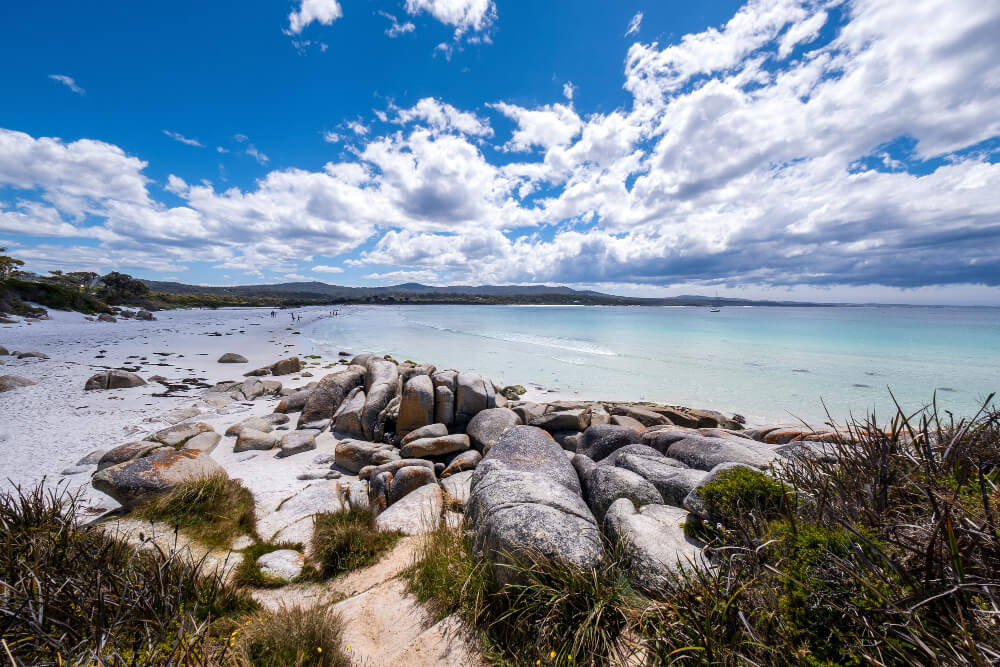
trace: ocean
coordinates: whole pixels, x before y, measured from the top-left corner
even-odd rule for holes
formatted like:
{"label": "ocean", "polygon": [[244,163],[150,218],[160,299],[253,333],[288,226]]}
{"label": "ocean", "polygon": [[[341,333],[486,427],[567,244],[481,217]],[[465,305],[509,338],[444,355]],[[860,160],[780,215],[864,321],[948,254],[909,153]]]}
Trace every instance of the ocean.
{"label": "ocean", "polygon": [[553,396],[608,400],[645,400],[738,413],[756,424],[804,421],[821,425],[828,411],[839,422],[874,412],[881,420],[894,412],[892,396],[906,409],[916,411],[936,398],[939,407],[958,416],[975,414],[988,394],[1000,389],[1000,308],[872,306],[844,307],[725,307],[715,313],[701,307],[435,306],[342,306],[340,316],[317,321],[301,330],[313,350],[324,355],[369,351],[451,368],[484,372],[500,384],[519,384],[552,392]]}

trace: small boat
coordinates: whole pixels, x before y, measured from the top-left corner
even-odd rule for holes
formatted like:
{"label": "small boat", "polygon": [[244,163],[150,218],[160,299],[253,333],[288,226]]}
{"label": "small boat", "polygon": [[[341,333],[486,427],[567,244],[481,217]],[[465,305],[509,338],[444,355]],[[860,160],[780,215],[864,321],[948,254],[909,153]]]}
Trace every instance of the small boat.
{"label": "small boat", "polygon": [[721,312],[721,309],[718,304],[718,294],[716,291],[716,296],[715,300],[716,302],[710,310],[710,312],[714,313]]}

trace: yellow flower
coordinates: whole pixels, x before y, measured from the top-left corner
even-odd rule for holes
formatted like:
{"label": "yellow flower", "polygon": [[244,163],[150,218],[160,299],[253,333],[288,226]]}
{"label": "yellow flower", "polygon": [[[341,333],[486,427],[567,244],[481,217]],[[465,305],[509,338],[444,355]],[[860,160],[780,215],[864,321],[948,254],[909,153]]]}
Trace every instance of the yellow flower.
{"label": "yellow flower", "polygon": [[351,646],[349,645],[347,645],[346,648],[347,651],[350,651],[351,650]]}
{"label": "yellow flower", "polygon": [[321,653],[322,651],[322,647],[317,647],[317,652]]}
{"label": "yellow flower", "polygon": [[553,649],[553,651],[550,651],[550,658],[554,658],[556,657],[556,653]]}

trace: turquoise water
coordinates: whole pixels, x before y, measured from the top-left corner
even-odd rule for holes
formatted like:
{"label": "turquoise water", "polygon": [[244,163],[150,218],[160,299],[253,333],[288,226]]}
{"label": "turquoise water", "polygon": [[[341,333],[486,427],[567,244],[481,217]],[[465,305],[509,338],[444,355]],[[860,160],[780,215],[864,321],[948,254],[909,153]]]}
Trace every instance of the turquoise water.
{"label": "turquoise water", "polygon": [[789,421],[795,416],[817,424],[824,420],[823,401],[837,420],[874,410],[887,414],[892,405],[888,387],[904,407],[916,409],[929,402],[936,389],[939,406],[961,415],[974,413],[988,394],[1000,389],[1000,308],[855,307],[803,308],[726,307],[716,314],[703,307],[376,306],[343,308],[341,316],[320,321],[303,330],[316,352],[332,356],[342,349],[352,353],[367,351],[449,367],[485,372],[499,383],[533,386],[590,399],[647,400],[737,412],[756,423]]}

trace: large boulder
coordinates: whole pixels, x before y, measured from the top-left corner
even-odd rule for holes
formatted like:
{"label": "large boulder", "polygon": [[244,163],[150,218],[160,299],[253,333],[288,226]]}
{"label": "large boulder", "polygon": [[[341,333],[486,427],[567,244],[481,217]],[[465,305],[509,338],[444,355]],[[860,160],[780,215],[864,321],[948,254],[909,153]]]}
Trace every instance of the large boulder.
{"label": "large boulder", "polygon": [[429,375],[423,374],[412,376],[404,385],[396,428],[397,434],[404,435],[414,430],[435,422],[435,395],[433,383]]}
{"label": "large boulder", "polygon": [[615,465],[639,475],[648,481],[658,490],[666,504],[677,506],[682,506],[685,499],[692,490],[700,484],[708,473],[704,471],[677,465],[675,460],[662,456],[649,456],[634,454],[626,454],[617,459]]}
{"label": "large boulder", "polygon": [[176,448],[183,446],[190,439],[202,433],[215,431],[209,424],[202,422],[188,422],[175,425],[158,431],[147,439],[157,442]]}
{"label": "large boulder", "polygon": [[247,427],[241,430],[233,449],[234,453],[239,453],[249,451],[267,451],[274,448],[278,440],[278,434],[271,432],[266,432]]}
{"label": "large boulder", "polygon": [[619,448],[603,459],[597,462],[604,465],[618,465],[621,460],[627,455],[637,455],[658,458],[668,462],[679,467],[688,467],[675,459],[669,459],[657,450],[646,445],[638,444],[633,444]]}
{"label": "large boulder", "polygon": [[283,398],[275,408],[275,413],[283,413],[298,412],[304,409],[313,390],[311,389],[302,389],[288,395]]}
{"label": "large boulder", "polygon": [[225,470],[208,453],[197,450],[177,450],[167,447],[162,447],[146,456],[100,470],[92,477],[92,487],[110,496],[125,507],[131,507],[149,498],[168,492],[181,482],[217,475],[226,475]]}
{"label": "large boulder", "polygon": [[313,430],[297,430],[286,433],[282,436],[278,442],[278,451],[275,458],[282,458],[294,455],[303,452],[316,449],[316,441],[315,439],[317,432]]}
{"label": "large boulder", "polygon": [[720,464],[729,462],[740,463],[759,468],[766,468],[777,455],[763,450],[757,450],[730,439],[691,436],[673,443],[667,450],[667,455],[695,468],[703,470],[711,470]]}
{"label": "large boulder", "polygon": [[424,438],[409,442],[401,447],[400,454],[405,458],[419,458],[429,456],[436,456],[468,450],[470,445],[469,437],[465,434],[454,434],[435,438]]}
{"label": "large boulder", "polygon": [[440,475],[442,479],[446,478],[465,471],[473,471],[482,459],[481,454],[475,450],[469,450],[458,454],[450,461]]}
{"label": "large boulder", "polygon": [[456,381],[457,386],[455,416],[455,424],[463,429],[477,413],[486,409],[496,407],[494,386],[490,379],[478,373],[459,372]]}
{"label": "large boulder", "polygon": [[442,423],[434,423],[419,428],[409,432],[401,439],[400,445],[404,445],[415,440],[426,438],[430,438],[443,437],[448,435],[448,428]]}
{"label": "large boulder", "polygon": [[0,375],[0,393],[10,391],[19,388],[36,384],[36,382],[24,377],[13,375]]}
{"label": "large boulder", "polygon": [[411,492],[379,514],[375,520],[375,525],[378,530],[385,532],[397,531],[409,535],[417,535],[432,531],[440,524],[443,501],[443,496],[440,486],[435,483],[429,483]]}
{"label": "large boulder", "polygon": [[100,470],[145,456],[155,450],[165,446],[161,443],[149,441],[137,441],[123,444],[104,452],[97,462],[97,469]]}
{"label": "large boulder", "polygon": [[298,357],[291,357],[277,361],[272,364],[269,368],[272,375],[277,376],[290,374],[300,372],[303,367],[301,361]]}
{"label": "large boulder", "polygon": [[201,433],[186,441],[183,445],[183,449],[203,451],[210,454],[215,449],[221,440],[221,435],[213,431]]}
{"label": "large boulder", "polygon": [[387,444],[349,439],[338,441],[335,450],[335,462],[337,466],[352,473],[356,473],[366,466],[373,464],[373,458],[380,452],[393,452],[392,447]]}
{"label": "large boulder", "polygon": [[366,396],[362,386],[355,386],[347,396],[334,414],[332,431],[358,438],[364,437],[363,418],[363,413],[366,400]]}
{"label": "large boulder", "polygon": [[248,363],[248,359],[242,355],[235,353],[231,352],[227,352],[220,356],[216,363]]}
{"label": "large boulder", "polygon": [[332,418],[341,404],[353,389],[361,385],[364,380],[365,372],[362,367],[350,366],[340,372],[329,374],[323,377],[309,396],[302,410],[299,423],[308,423]]}
{"label": "large boulder", "polygon": [[408,361],[398,364],[398,368],[401,380],[404,385],[412,378],[418,376],[423,375],[428,377],[434,375],[436,371],[436,367],[432,364],[426,363],[416,363]]}
{"label": "large boulder", "polygon": [[485,454],[510,427],[521,424],[521,420],[516,413],[507,408],[489,408],[479,412],[469,421],[466,431],[471,441],[472,447]]}
{"label": "large boulder", "polygon": [[641,435],[636,431],[617,425],[608,424],[590,426],[583,432],[578,442],[577,453],[584,455],[596,461],[602,460],[617,450],[628,445],[638,444],[642,442]]}
{"label": "large boulder", "polygon": [[689,568],[695,564],[704,565],[700,544],[685,534],[684,528],[687,512],[679,508],[655,504],[643,505],[637,510],[633,501],[627,498],[620,498],[611,505],[606,514],[603,525],[605,533],[611,542],[620,545],[630,567],[633,585],[650,592],[659,593],[666,590],[666,585],[678,570]]}
{"label": "large boulder", "polygon": [[450,426],[454,423],[455,400],[454,393],[448,386],[435,386],[435,420],[440,423]]}
{"label": "large boulder", "polygon": [[474,529],[474,545],[477,551],[485,555],[493,565],[493,575],[497,581],[506,582],[517,578],[507,566],[509,556],[520,560],[538,557],[583,568],[597,567],[603,557],[603,549],[596,521],[583,499],[577,474],[560,447],[543,430],[530,426],[514,426],[503,434],[472,475],[470,499],[467,508],[467,518]]}
{"label": "large boulder", "polygon": [[588,427],[587,420],[589,417],[589,411],[583,408],[578,409],[554,411],[533,418],[528,424],[538,427],[550,432],[565,431],[578,432]]}
{"label": "large boulder", "polygon": [[[584,568],[595,568],[603,558],[603,547],[595,518],[579,494],[545,474],[514,469],[492,468],[487,474],[479,475],[482,464],[472,477],[470,498],[466,507],[466,515],[474,530],[474,549],[491,561],[494,580],[504,583],[518,580],[516,574],[507,567],[510,558],[524,561],[540,557],[556,563]],[[558,455],[568,467],[568,462],[560,449]],[[502,445],[503,437],[494,449]]]}
{"label": "large boulder", "polygon": [[413,491],[427,484],[436,483],[436,478],[433,468],[422,466],[406,466],[401,468],[393,475],[388,489],[387,504],[391,506]]}
{"label": "large boulder", "polygon": [[86,381],[84,390],[104,390],[136,387],[147,384],[141,377],[134,373],[120,370],[109,370],[92,376]]}
{"label": "large boulder", "polygon": [[366,390],[367,398],[362,417],[365,437],[371,440],[380,439],[379,427],[384,424],[384,412],[399,392],[399,376],[396,364],[386,360],[377,358],[368,361],[366,377]]}
{"label": "large boulder", "polygon": [[626,416],[636,420],[646,427],[658,425],[665,425],[671,423],[668,417],[640,406],[628,405],[619,405],[612,408],[612,414],[619,416]]}
{"label": "large boulder", "polygon": [[476,471],[476,477],[482,477],[495,470],[511,470],[543,475],[569,489],[577,495],[582,495],[582,488],[577,474],[563,450],[545,431],[533,426],[515,426],[507,430],[481,462]]}
{"label": "large boulder", "polygon": [[612,466],[594,465],[586,475],[581,475],[585,498],[598,523],[602,522],[609,507],[619,498],[627,498],[639,506],[663,503],[663,498],[654,485],[639,475],[629,470]]}

